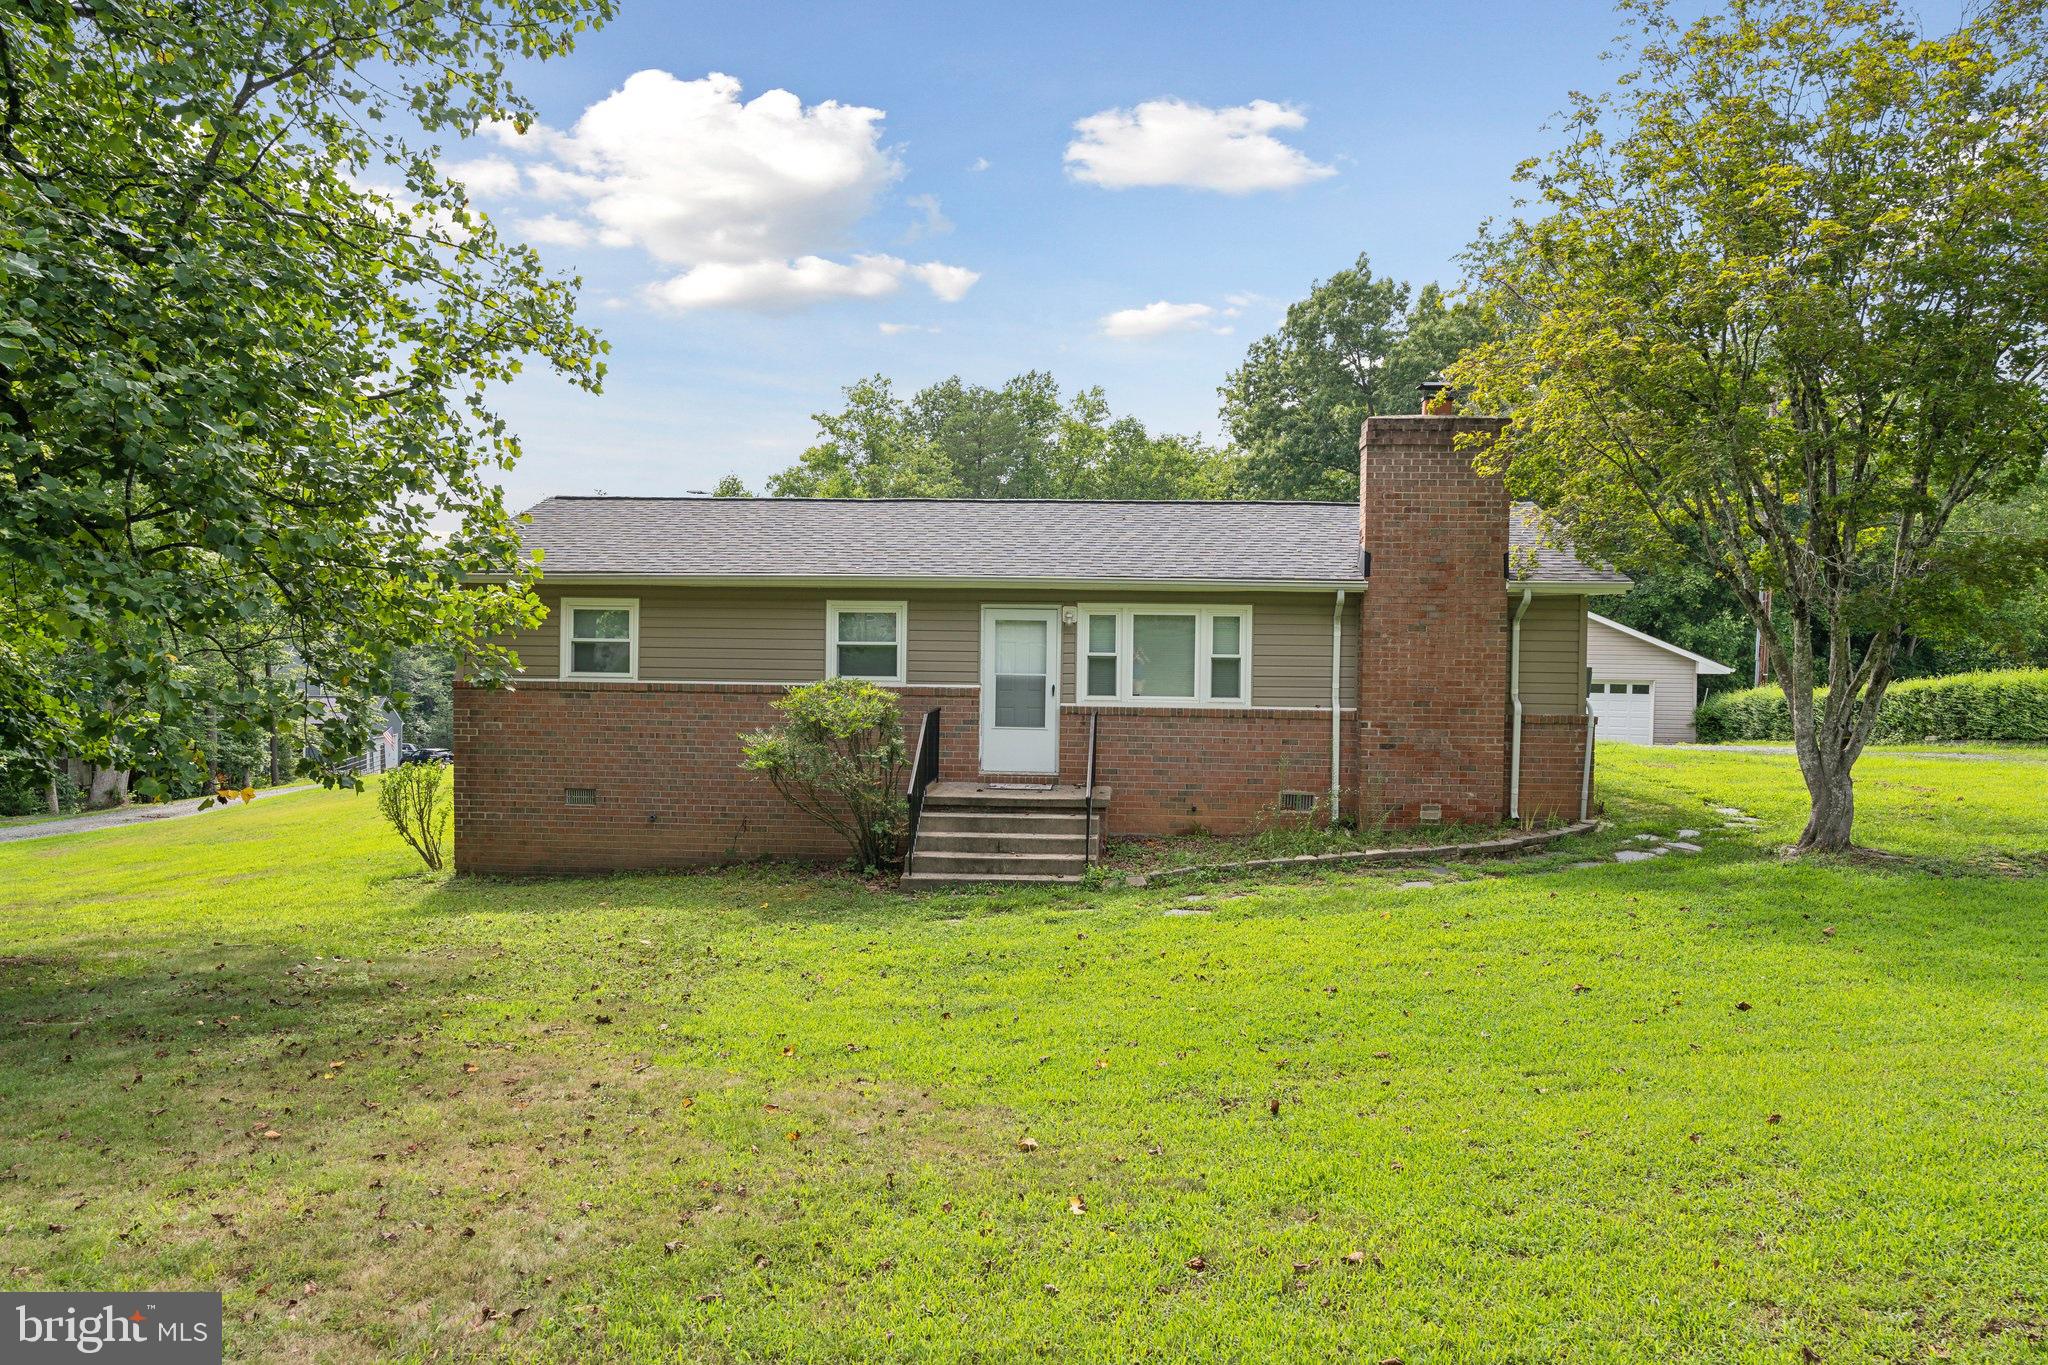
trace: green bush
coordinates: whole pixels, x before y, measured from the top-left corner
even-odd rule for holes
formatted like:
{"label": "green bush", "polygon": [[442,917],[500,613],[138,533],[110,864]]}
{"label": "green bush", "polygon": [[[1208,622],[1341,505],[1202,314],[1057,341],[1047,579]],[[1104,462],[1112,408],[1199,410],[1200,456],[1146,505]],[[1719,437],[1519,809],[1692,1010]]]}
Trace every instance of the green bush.
{"label": "green bush", "polygon": [[786,800],[846,838],[860,867],[871,870],[891,865],[900,854],[908,826],[903,777],[908,756],[899,703],[894,693],[860,680],[842,678],[794,688],[775,704],[789,719],[782,728],[742,735],[743,768],[766,775]]}
{"label": "green bush", "polygon": [[444,863],[444,845],[451,811],[444,797],[445,764],[411,764],[390,771],[382,776],[377,791],[380,810],[399,835],[419,854],[429,869],[439,871]]}
{"label": "green bush", "polygon": [[[1956,742],[2048,742],[2048,670],[2011,670],[1915,679],[1895,683],[1886,691],[1872,739],[1880,743]],[[1789,742],[1792,738],[1788,709],[1783,693],[1774,685],[1712,696],[1695,711],[1698,736],[1702,742],[1768,741]]]}

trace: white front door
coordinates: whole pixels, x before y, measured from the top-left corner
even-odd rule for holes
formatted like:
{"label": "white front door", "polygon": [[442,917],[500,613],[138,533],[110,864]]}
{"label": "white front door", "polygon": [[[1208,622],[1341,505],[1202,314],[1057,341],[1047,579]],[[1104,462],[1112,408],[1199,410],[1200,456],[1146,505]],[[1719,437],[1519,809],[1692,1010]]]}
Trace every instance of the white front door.
{"label": "white front door", "polygon": [[1058,768],[1058,733],[1061,638],[1058,608],[984,607],[982,618],[981,665],[981,768],[984,772],[1057,775]]}
{"label": "white front door", "polygon": [[1615,740],[1646,745],[1654,743],[1654,686],[1651,682],[1631,681],[1593,681],[1589,687],[1588,705],[1598,720],[1595,737],[1604,740]]}

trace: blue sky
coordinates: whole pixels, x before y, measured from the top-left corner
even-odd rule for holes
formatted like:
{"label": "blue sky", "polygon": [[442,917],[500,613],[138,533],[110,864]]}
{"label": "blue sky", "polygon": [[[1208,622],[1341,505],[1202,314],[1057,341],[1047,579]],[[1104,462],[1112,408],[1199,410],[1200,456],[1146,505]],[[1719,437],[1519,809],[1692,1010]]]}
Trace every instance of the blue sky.
{"label": "blue sky", "polygon": [[1618,26],[1606,4],[1025,5],[678,4],[625,0],[623,15],[564,60],[533,66],[520,82],[542,111],[538,134],[482,138],[444,151],[500,222],[538,242],[550,264],[585,276],[586,315],[613,343],[606,393],[590,398],[536,373],[511,386],[501,405],[526,442],[526,459],[504,479],[515,508],[555,492],[684,493],[734,471],[756,487],[812,440],[811,412],[836,407],[841,386],[880,371],[906,392],[952,373],[987,384],[1039,367],[1070,388],[1092,385],[1157,429],[1217,434],[1215,387],[1289,302],[1366,250],[1376,269],[1418,282],[1455,277],[1455,258],[1481,219],[1509,207],[1514,163],[1544,146],[1543,126],[1571,89],[1600,87],[1610,76],[1599,55]]}

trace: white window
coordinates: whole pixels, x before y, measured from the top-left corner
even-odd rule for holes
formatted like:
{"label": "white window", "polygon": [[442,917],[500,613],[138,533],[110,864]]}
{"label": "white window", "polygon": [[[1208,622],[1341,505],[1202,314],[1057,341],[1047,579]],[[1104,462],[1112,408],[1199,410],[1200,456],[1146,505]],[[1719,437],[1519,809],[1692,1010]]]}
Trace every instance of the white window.
{"label": "white window", "polygon": [[907,604],[898,602],[828,602],[826,621],[827,677],[859,678],[881,683],[905,683],[905,642],[907,623]]}
{"label": "white window", "polygon": [[560,605],[562,629],[561,677],[577,679],[633,680],[637,675],[637,627],[639,603],[637,599],[564,599]]}
{"label": "white window", "polygon": [[1080,687],[1082,700],[1132,703],[1244,705],[1250,696],[1250,612],[1249,608],[1172,606],[1098,607],[1083,607],[1080,628],[1084,669]]}

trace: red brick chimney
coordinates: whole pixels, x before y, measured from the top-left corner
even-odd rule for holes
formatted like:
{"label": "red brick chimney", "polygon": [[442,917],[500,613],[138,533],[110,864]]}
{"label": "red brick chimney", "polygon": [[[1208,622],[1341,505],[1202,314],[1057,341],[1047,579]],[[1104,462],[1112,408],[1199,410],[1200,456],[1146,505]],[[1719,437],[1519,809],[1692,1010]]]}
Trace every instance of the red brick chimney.
{"label": "red brick chimney", "polygon": [[1474,448],[1458,444],[1458,437],[1493,439],[1505,423],[1499,418],[1425,415],[1368,418],[1360,442],[1360,545],[1370,559],[1362,608],[1358,698],[1360,736],[1357,810],[1362,823],[1499,822],[1506,812],[1509,606],[1505,589],[1509,504],[1501,479],[1473,471]]}

